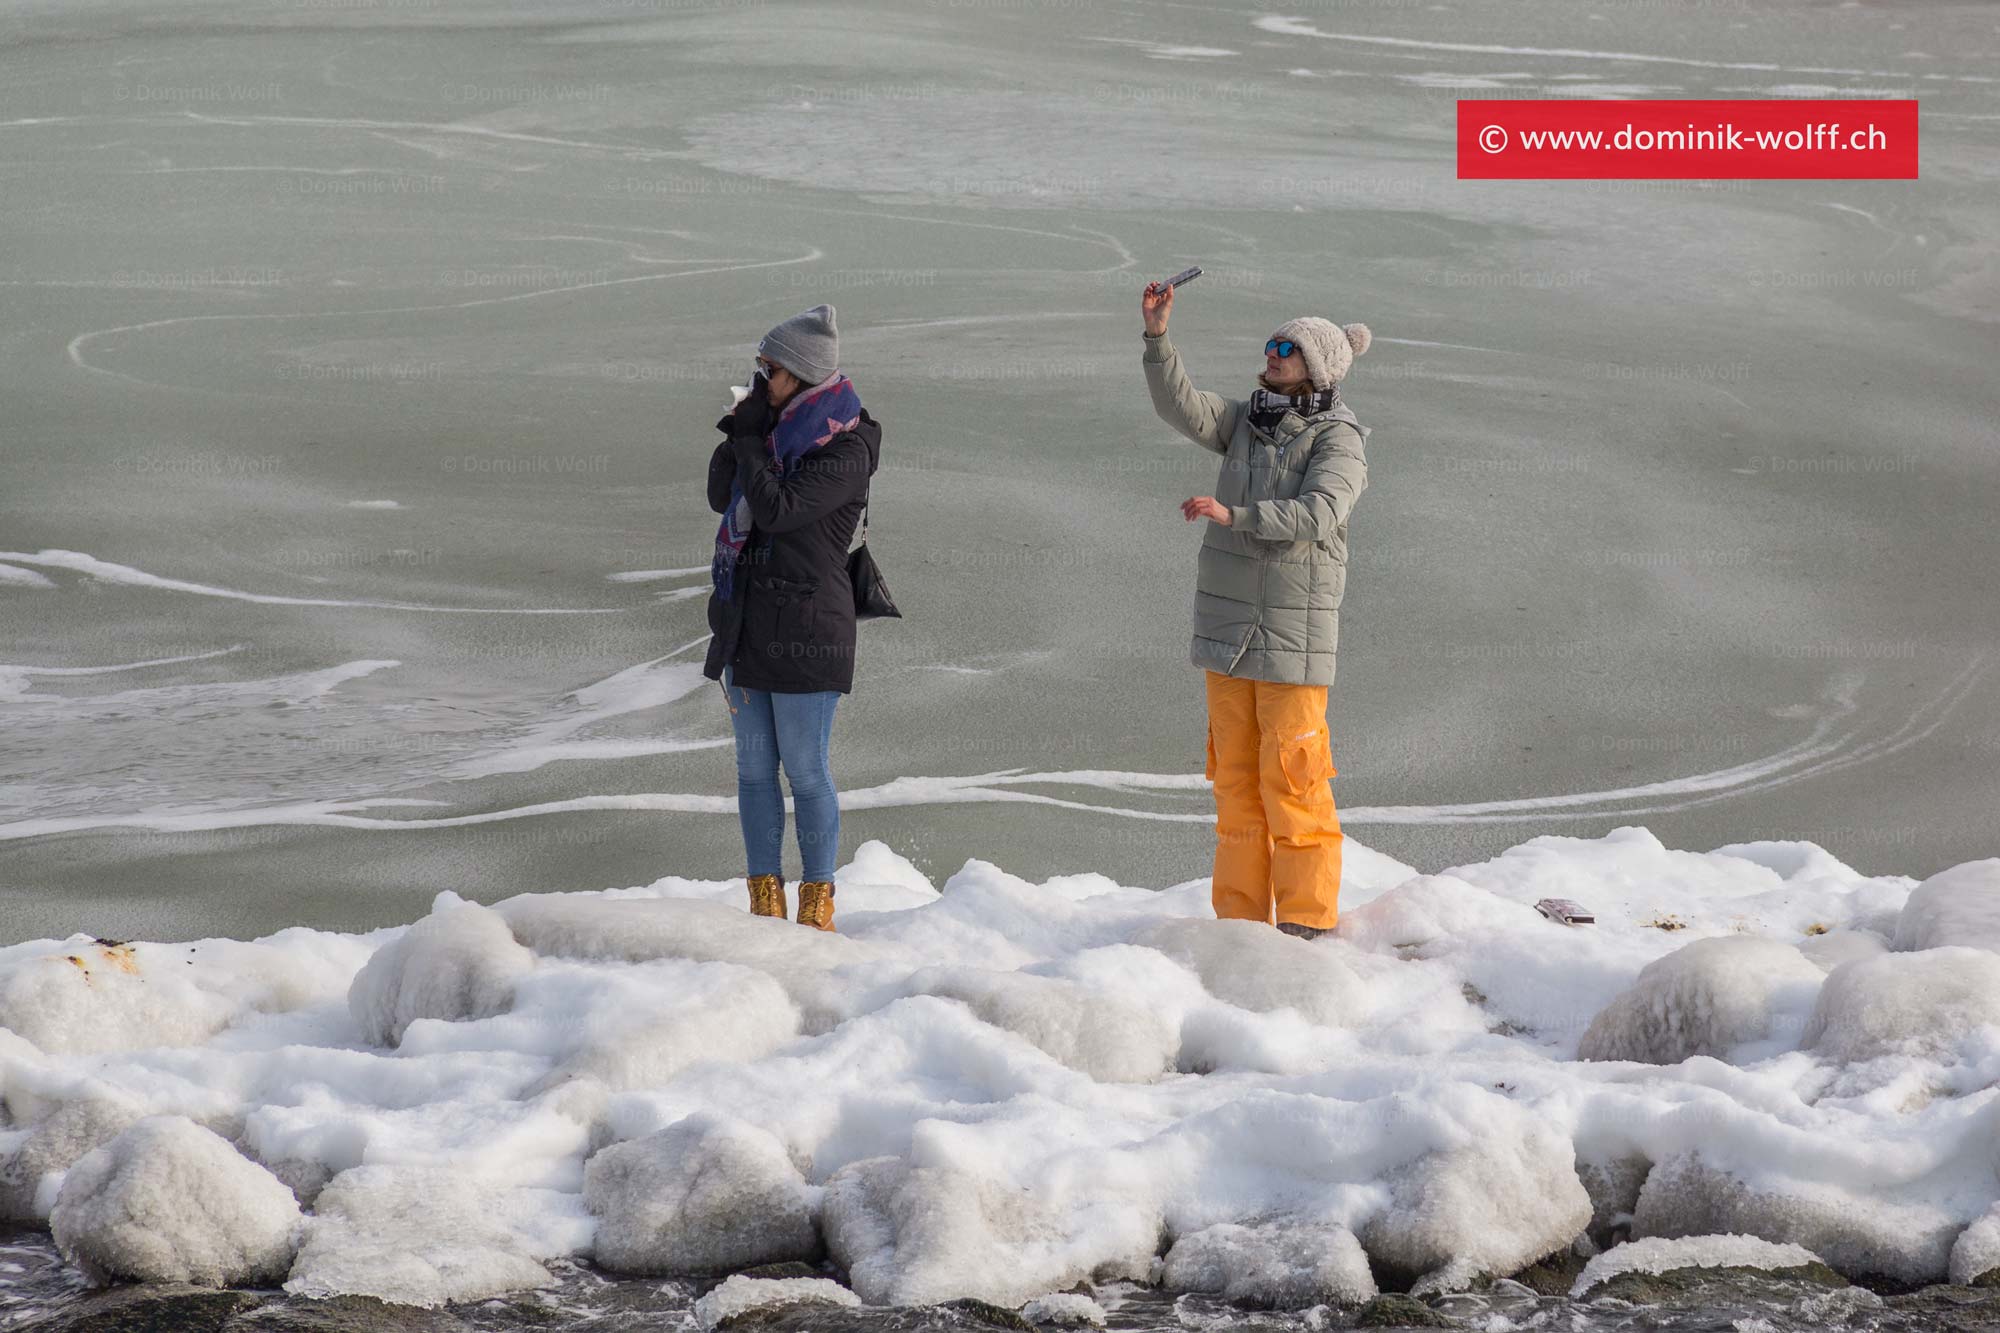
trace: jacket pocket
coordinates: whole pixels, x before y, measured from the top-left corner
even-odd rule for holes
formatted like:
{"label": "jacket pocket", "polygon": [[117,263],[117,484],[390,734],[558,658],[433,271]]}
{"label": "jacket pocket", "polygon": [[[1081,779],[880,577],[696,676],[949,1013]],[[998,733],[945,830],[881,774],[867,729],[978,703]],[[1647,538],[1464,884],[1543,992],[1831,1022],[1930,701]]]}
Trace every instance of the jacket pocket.
{"label": "jacket pocket", "polygon": [[770,659],[800,658],[807,654],[813,641],[815,600],[818,582],[766,576],[757,582],[758,600],[766,605],[769,642],[764,651]]}
{"label": "jacket pocket", "polygon": [[1217,761],[1212,722],[1205,730],[1206,753],[1205,762],[1205,778],[1211,782],[1215,779],[1217,772]]}

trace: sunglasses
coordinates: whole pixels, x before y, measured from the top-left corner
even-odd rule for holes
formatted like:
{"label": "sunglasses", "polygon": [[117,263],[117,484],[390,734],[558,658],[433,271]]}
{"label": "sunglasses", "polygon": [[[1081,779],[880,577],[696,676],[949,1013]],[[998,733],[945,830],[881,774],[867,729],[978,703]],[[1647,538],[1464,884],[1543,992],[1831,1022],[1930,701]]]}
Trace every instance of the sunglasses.
{"label": "sunglasses", "polygon": [[1266,342],[1265,351],[1269,354],[1275,353],[1278,358],[1282,359],[1290,357],[1298,346],[1292,341],[1273,338]]}

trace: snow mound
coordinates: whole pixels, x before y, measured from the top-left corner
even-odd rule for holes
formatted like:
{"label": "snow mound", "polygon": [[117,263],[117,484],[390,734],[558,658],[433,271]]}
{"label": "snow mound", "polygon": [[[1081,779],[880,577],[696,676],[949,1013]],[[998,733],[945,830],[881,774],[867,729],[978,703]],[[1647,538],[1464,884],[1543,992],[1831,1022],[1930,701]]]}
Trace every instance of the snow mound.
{"label": "snow mound", "polygon": [[292,928],[259,943],[217,939],[190,944],[121,943],[76,936],[65,942],[41,941],[0,951],[0,1030],[10,1030],[49,1055],[106,1053],[199,1045],[255,1014],[288,1012],[326,1001],[344,989],[363,948],[344,937]]}
{"label": "snow mound", "polygon": [[1864,1188],[1837,1180],[1785,1178],[1768,1172],[1751,1181],[1749,1172],[1710,1162],[1697,1150],[1676,1154],[1658,1163],[1647,1177],[1634,1214],[1633,1237],[1678,1238],[1734,1234],[1805,1247],[1844,1275],[1884,1277],[1911,1284],[1944,1281],[1953,1242],[1966,1220],[1938,1201],[1902,1198],[1903,1190]]}
{"label": "snow mound", "polygon": [[1726,936],[1692,942],[1642,968],[1634,985],[1596,1015],[1578,1043],[1579,1059],[1672,1065],[1699,1054],[1725,1059],[1736,1047],[1777,1038],[1787,1046],[1795,1039],[1824,974],[1796,948],[1779,941],[1753,936]]}
{"label": "snow mound", "polygon": [[1353,969],[1342,960],[1340,941],[1326,937],[1312,942],[1297,939],[1255,922],[1184,919],[1163,922],[1141,933],[1134,942],[1160,951],[1197,973],[1208,992],[1227,1003],[1260,1013],[1292,1008],[1312,1023],[1328,1027],[1355,1026],[1367,1019],[1368,994]]}
{"label": "snow mound", "polygon": [[[818,1232],[868,1302],[924,1304],[974,1296],[1010,1307],[1088,1282],[1163,1276],[1162,1237],[1180,1241],[1179,1276],[1203,1268],[1205,1248],[1249,1247],[1223,1280],[1278,1293],[1300,1275],[1302,1238],[1350,1233],[1379,1284],[1445,1290],[1485,1274],[1504,1276],[1577,1240],[1743,1234],[1811,1249],[1843,1272],[1929,1280],[1983,1263],[1995,1195],[1998,954],[1959,946],[1882,953],[1918,881],[1859,874],[1805,843],[1677,852],[1639,828],[1598,839],[1538,837],[1487,861],[1424,877],[1358,854],[1339,932],[1308,944],[1256,924],[1212,920],[1205,880],[1151,890],[1079,873],[1035,883],[972,860],[938,891],[880,847],[843,869],[840,935],[747,916],[741,880],[662,879],[641,887],[521,897],[484,910],[445,894],[419,924],[356,935],[295,929],[258,941],[129,946],[144,987],[60,960],[81,941],[0,945],[0,982],[50,1045],[0,1027],[0,1206],[46,1216],[85,1159],[144,1116],[177,1115],[212,1129],[315,1204],[288,1280],[294,1291],[435,1305],[546,1284],[545,1265],[633,1248],[649,1268],[725,1260],[643,1253],[680,1221],[706,1245],[757,1234],[732,1208],[767,1191],[802,1250]],[[1646,1054],[1675,1064],[1578,1061],[1590,1018],[1616,1007]],[[1532,911],[1545,896],[1573,897],[1597,912],[1596,925],[1564,928]],[[1787,1027],[1814,988],[1812,1044],[1794,1050]],[[677,1128],[694,1146],[666,1152],[645,1140]]]}
{"label": "snow mound", "polygon": [[1070,980],[980,968],[930,967],[913,974],[907,985],[909,995],[925,994],[963,1001],[983,1021],[1021,1036],[1055,1060],[1100,1082],[1132,1084],[1154,1080],[1172,1068],[1178,1049],[1178,1033],[1155,1012],[1106,990]]}
{"label": "snow mound", "polygon": [[2000,858],[1990,858],[1956,865],[1923,881],[1910,895],[1897,920],[1892,946],[1897,951],[1920,951],[1949,946],[1967,946],[2000,953]]}
{"label": "snow mound", "polygon": [[584,1185],[585,1205],[599,1218],[595,1254],[598,1264],[615,1272],[652,1275],[719,1274],[770,1263],[815,1260],[821,1248],[814,1217],[818,1192],[808,1186],[780,1143],[766,1131],[716,1114],[703,1113],[689,1117],[655,1135],[606,1147],[588,1161]]}
{"label": "snow mound", "polygon": [[1095,1226],[1089,1213],[1066,1209],[1046,1192],[948,1166],[918,1165],[885,1156],[850,1164],[828,1180],[821,1219],[829,1252],[848,1273],[855,1291],[870,1305],[927,1305],[968,1296],[1015,1309],[1033,1297],[1095,1278],[1142,1278],[1149,1272],[1159,1227]]}
{"label": "snow mound", "polygon": [[586,1251],[592,1230],[576,1196],[545,1189],[496,1188],[450,1168],[362,1166],[341,1173],[320,1193],[307,1237],[283,1289],[311,1299],[360,1294],[391,1303],[434,1308],[450,1302],[474,1301],[555,1283],[540,1261]]}
{"label": "snow mound", "polygon": [[1176,1239],[1165,1258],[1162,1281],[1169,1290],[1215,1293],[1230,1301],[1279,1308],[1300,1308],[1324,1302],[1364,1302],[1379,1294],[1364,1251],[1354,1235],[1343,1226],[1324,1224],[1265,1224],[1251,1227],[1224,1222]]}
{"label": "snow mound", "polygon": [[[199,1044],[226,1027],[236,1009],[224,996],[211,993],[166,967],[142,963],[134,946],[75,942],[56,953],[21,960],[0,975],[0,1024],[48,1053],[95,1053]],[[151,946],[148,954],[164,954],[163,946]]]}
{"label": "snow mound", "polygon": [[75,1164],[65,1177],[50,1220],[54,1237],[64,1256],[97,1279],[187,1283],[213,1287],[272,1284],[291,1266],[303,1222],[293,1193],[267,1171],[241,1156],[226,1140],[182,1117],[162,1117],[145,1118]]}
{"label": "snow mound", "polygon": [[1875,957],[1887,951],[1888,945],[1881,935],[1866,929],[1843,929],[1809,937],[1799,944],[1799,951],[1825,973],[1844,963]]}
{"label": "snow mound", "polygon": [[664,1086],[690,1066],[706,1060],[757,1061],[769,1055],[800,1034],[801,1016],[782,986],[765,974],[725,964],[691,964],[674,961],[614,969],[548,963],[517,986],[514,1013],[580,1037],[571,1054],[528,1090],[531,1096],[574,1080],[592,1080],[612,1092]]}
{"label": "snow mound", "polygon": [[587,894],[565,895],[537,894],[511,898],[496,906],[519,942],[543,957],[640,963],[664,959],[732,963],[764,973],[781,985],[801,1011],[805,1031],[824,1032],[852,1014],[853,993],[837,969],[864,966],[877,955],[868,945],[846,933],[799,931],[792,922],[752,917],[739,907],[678,898],[615,898]]}
{"label": "snow mound", "polygon": [[1892,953],[1841,965],[1828,974],[1807,1023],[1802,1044],[1823,1057],[1846,1065],[1896,1055],[1946,1061],[1973,1029],[2000,1024],[2000,955],[1972,947],[1939,947],[1911,953]]}
{"label": "snow mound", "polygon": [[376,1045],[399,1045],[411,1024],[424,1018],[455,1022],[503,1013],[511,1004],[515,982],[533,967],[533,955],[515,941],[505,921],[491,909],[473,903],[453,902],[415,924],[380,949],[356,975],[348,994],[349,1009],[367,1040]]}
{"label": "snow mound", "polygon": [[857,1309],[861,1304],[860,1298],[834,1281],[815,1278],[759,1279],[737,1274],[727,1279],[695,1303],[694,1313],[701,1330],[714,1330],[726,1322],[753,1310],[799,1305],[813,1305]]}
{"label": "snow mound", "polygon": [[1675,1269],[1737,1267],[1772,1270],[1800,1267],[1823,1262],[1818,1255],[1800,1245],[1772,1243],[1754,1236],[1723,1234],[1673,1238],[1649,1237],[1624,1243],[1591,1258],[1569,1291],[1572,1298],[1582,1298],[1590,1289],[1625,1273],[1661,1274]]}
{"label": "snow mound", "polygon": [[1053,1293],[1028,1301],[1019,1312],[1024,1320],[1037,1324],[1070,1327],[1106,1327],[1109,1317],[1104,1308],[1091,1297],[1078,1293]]}

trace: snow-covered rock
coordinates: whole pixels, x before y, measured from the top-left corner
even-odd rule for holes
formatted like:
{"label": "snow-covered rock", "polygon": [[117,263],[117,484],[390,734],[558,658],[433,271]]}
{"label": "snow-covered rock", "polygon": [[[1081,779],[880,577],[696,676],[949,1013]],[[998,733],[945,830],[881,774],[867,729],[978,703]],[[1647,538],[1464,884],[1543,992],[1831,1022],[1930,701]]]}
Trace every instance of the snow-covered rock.
{"label": "snow-covered rock", "polygon": [[704,1113],[688,1117],[654,1136],[608,1146],[590,1159],[585,1174],[584,1201],[599,1220],[595,1252],[597,1263],[613,1272],[656,1275],[720,1274],[770,1263],[815,1259],[821,1249],[815,1219],[817,1197],[774,1136],[752,1125],[721,1115]]}
{"label": "snow-covered rock", "polygon": [[1929,877],[1913,890],[1898,917],[1892,946],[1897,951],[1920,951],[1949,946],[1973,947],[2000,953],[2000,857],[1962,863]]}
{"label": "snow-covered rock", "polygon": [[1983,949],[1952,946],[1886,954],[1841,965],[1828,974],[1806,1025],[1802,1044],[1826,1059],[1849,1065],[1893,1055],[1944,1061],[1974,1029],[2000,1024],[2000,954]]}
{"label": "snow-covered rock", "polygon": [[2000,1270],[2000,1201],[1968,1226],[1954,1241],[1948,1260],[1948,1274],[1950,1282],[1967,1285]]}
{"label": "snow-covered rock", "polygon": [[1635,1212],[1633,1239],[1652,1237],[1679,1238],[1732,1234],[1805,1247],[1843,1274],[1887,1277],[1901,1282],[1924,1283],[1945,1280],[1952,1244],[1966,1221],[1947,1205],[1920,1197],[1897,1197],[1905,1191],[1866,1191],[1838,1180],[1785,1178],[1770,1173],[1758,1179],[1706,1160],[1698,1150],[1662,1159],[1649,1174]]}
{"label": "snow-covered rock", "polygon": [[1649,1237],[1624,1243],[1591,1258],[1571,1287],[1570,1296],[1580,1299],[1594,1288],[1626,1273],[1659,1274],[1687,1268],[1748,1268],[1771,1271],[1799,1268],[1823,1262],[1818,1255],[1799,1245],[1774,1243],[1749,1235],[1718,1234],[1675,1238]]}
{"label": "snow-covered rock", "polygon": [[816,1278],[760,1279],[736,1273],[695,1302],[694,1313],[701,1330],[714,1330],[726,1322],[753,1310],[803,1305],[839,1308],[859,1308],[860,1298],[834,1281]]}
{"label": "snow-covered rock", "polygon": [[1379,1294],[1364,1251],[1352,1233],[1340,1225],[1301,1223],[1268,1223],[1252,1226],[1223,1223],[1177,1238],[1163,1261],[1162,1283],[1168,1290],[1216,1293],[1228,1300],[1279,1308],[1298,1308],[1324,1302],[1363,1302]]}
{"label": "snow-covered rock", "polygon": [[367,1039],[377,1045],[399,1045],[411,1023],[424,1019],[455,1021],[483,1018],[505,1012],[511,1003],[516,981],[533,967],[533,954],[516,942],[503,918],[480,904],[455,901],[413,925],[375,953],[355,977],[348,994],[349,1011]]}
{"label": "snow-covered rock", "polygon": [[0,1220],[27,1221],[46,1220],[54,1206],[63,1173],[90,1152],[108,1143],[144,1116],[131,1101],[103,1096],[86,1096],[58,1104],[33,1125],[0,1136]]}
{"label": "snow-covered rock", "polygon": [[49,1222],[63,1256],[102,1280],[180,1282],[213,1287],[270,1284],[281,1278],[291,1265],[304,1223],[292,1191],[213,1132],[181,1117],[154,1117],[142,1120],[81,1159],[66,1173]]}
{"label": "snow-covered rock", "polygon": [[1821,970],[1790,944],[1754,936],[1724,936],[1692,942],[1642,968],[1633,986],[1596,1015],[1578,1043],[1579,1059],[1602,1061],[1620,1060],[1669,1066],[1698,1054],[1722,1058],[1746,1043],[1794,1043],[1824,976]]}
{"label": "snow-covered rock", "polygon": [[1499,1097],[1468,1098],[1458,1093],[1459,1101],[1476,1103],[1460,1114],[1455,1142],[1426,1153],[1382,1176],[1389,1200],[1364,1223],[1358,1238],[1378,1271],[1420,1275],[1447,1269],[1467,1280],[1479,1274],[1507,1275],[1560,1249],[1584,1231],[1592,1216],[1591,1199],[1577,1176],[1572,1142],[1555,1126],[1526,1108]]}
{"label": "snow-covered rock", "polygon": [[1090,1215],[1065,1210],[1039,1191],[944,1166],[917,1166],[886,1156],[845,1166],[829,1180],[823,1201],[822,1223],[829,1252],[848,1273],[855,1291],[870,1305],[922,1305],[968,1296],[1008,1307],[1095,1278],[1143,1278],[1149,1272],[1158,1233],[1131,1227],[1094,1227]]}
{"label": "snow-covered rock", "polygon": [[1032,1323],[1060,1327],[1105,1327],[1109,1319],[1108,1312],[1092,1297],[1078,1293],[1053,1293],[1032,1299],[1020,1308],[1022,1318]]}
{"label": "snow-covered rock", "polygon": [[289,1293],[316,1298],[359,1294],[392,1303],[425,1307],[486,1299],[514,1291],[554,1285],[542,1261],[587,1250],[593,1228],[578,1196],[546,1189],[499,1186],[448,1168],[419,1166],[361,1166],[341,1173],[318,1195],[308,1236],[283,1286]]}

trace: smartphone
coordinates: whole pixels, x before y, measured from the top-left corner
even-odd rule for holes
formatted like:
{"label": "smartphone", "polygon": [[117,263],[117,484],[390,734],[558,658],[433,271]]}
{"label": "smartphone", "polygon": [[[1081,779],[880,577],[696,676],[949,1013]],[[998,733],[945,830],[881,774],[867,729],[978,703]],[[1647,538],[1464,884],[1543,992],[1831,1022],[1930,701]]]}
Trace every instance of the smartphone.
{"label": "smartphone", "polygon": [[1192,266],[1182,271],[1166,281],[1164,285],[1168,288],[1176,288],[1200,276],[1204,270],[1197,266]]}
{"label": "smartphone", "polygon": [[1594,923],[1594,914],[1572,900],[1561,898],[1545,898],[1535,903],[1535,909],[1545,917],[1560,924],[1570,925]]}

